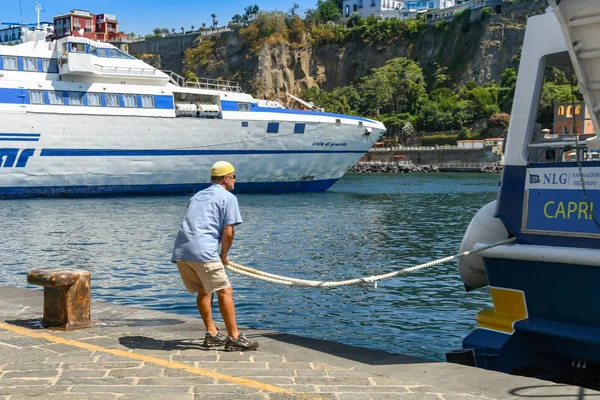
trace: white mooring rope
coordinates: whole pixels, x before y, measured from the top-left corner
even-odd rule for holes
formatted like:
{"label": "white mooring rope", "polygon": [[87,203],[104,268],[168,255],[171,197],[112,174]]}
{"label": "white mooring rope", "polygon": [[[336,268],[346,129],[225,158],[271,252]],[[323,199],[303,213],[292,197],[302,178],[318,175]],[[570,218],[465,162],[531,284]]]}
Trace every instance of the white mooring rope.
{"label": "white mooring rope", "polygon": [[501,245],[513,243],[516,239],[515,237],[490,244],[475,250],[466,251],[458,254],[415,266],[385,274],[339,281],[317,281],[298,279],[268,273],[234,263],[224,266],[233,272],[244,276],[264,281],[289,286],[329,288],[343,286],[347,286],[374,282],[376,286],[378,281],[389,279],[396,276],[406,274],[457,259],[468,255],[475,254],[494,247]]}

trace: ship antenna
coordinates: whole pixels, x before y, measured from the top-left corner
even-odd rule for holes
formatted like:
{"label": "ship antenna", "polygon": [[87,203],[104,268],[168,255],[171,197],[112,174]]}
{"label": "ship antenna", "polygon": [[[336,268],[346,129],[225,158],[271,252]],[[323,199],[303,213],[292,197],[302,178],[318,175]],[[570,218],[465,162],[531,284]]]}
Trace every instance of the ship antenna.
{"label": "ship antenna", "polygon": [[22,2],[23,1],[19,0],[20,17],[20,24],[23,24],[23,20],[22,7]]}
{"label": "ship antenna", "polygon": [[40,3],[36,2],[35,5],[36,3],[37,20],[37,28],[40,28],[40,12],[42,7]]}

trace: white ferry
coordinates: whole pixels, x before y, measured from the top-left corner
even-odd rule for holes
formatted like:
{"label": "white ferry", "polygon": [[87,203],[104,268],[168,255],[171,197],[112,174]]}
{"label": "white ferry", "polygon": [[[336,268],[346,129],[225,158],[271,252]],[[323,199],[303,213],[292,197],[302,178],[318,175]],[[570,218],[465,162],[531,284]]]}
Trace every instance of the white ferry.
{"label": "white ferry", "polygon": [[369,119],[310,110],[285,109],[279,102],[256,99],[244,93],[236,82],[215,80],[185,80],[176,74],[162,72],[109,44],[77,36],[48,41],[48,32],[39,29],[24,34],[22,45],[0,47],[0,197],[65,196],[84,196],[114,194],[145,194],[190,193],[206,187],[210,180],[207,172],[217,160],[228,160],[236,166],[236,192],[275,192],[324,191],[342,177],[385,132],[384,124]]}
{"label": "white ferry", "polygon": [[[498,200],[481,209],[471,222],[461,246],[465,250],[512,237],[516,242],[488,249],[459,261],[459,271],[467,290],[489,286],[493,307],[476,314],[477,327],[463,340],[463,349],[448,354],[448,360],[509,373],[528,375],[596,387],[600,372],[600,206],[600,164],[597,155],[600,144],[598,136],[600,113],[600,0],[547,0],[550,6],[545,14],[528,18],[511,117]],[[594,128],[589,134],[583,130],[585,114],[578,103],[565,106],[571,120],[570,127],[546,134],[536,119],[544,78],[551,66],[577,75],[578,85]],[[558,115],[562,115],[561,106],[557,104]]]}

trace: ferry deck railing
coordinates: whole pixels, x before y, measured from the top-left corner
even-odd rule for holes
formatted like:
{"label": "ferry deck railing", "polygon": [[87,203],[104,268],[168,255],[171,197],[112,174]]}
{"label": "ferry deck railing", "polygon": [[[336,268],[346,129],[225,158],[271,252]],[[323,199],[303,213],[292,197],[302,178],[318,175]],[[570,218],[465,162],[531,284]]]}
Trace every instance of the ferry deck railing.
{"label": "ferry deck railing", "polygon": [[223,91],[239,93],[244,93],[239,83],[240,82],[216,79],[200,78],[191,78],[187,79],[180,75],[172,71],[167,70],[163,70],[163,72],[169,75],[170,81],[173,84],[180,87],[190,87],[203,89]]}

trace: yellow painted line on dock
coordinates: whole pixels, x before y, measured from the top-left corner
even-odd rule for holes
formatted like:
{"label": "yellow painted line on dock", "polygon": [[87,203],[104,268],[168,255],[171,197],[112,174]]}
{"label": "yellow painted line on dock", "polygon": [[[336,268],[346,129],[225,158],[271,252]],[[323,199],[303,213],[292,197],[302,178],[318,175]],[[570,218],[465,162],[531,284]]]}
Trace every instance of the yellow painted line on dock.
{"label": "yellow painted line on dock", "polygon": [[301,399],[312,400],[320,400],[321,398],[268,384],[245,378],[236,377],[180,363],[140,354],[132,353],[122,350],[105,348],[101,346],[91,344],[75,340],[68,339],[53,335],[47,332],[40,333],[30,329],[0,322],[0,328],[17,334],[35,338],[43,339],[50,342],[62,344],[96,352],[101,352],[125,358],[137,360],[162,366],[167,368],[184,370],[190,373],[229,382],[235,384],[267,392],[285,394]]}

